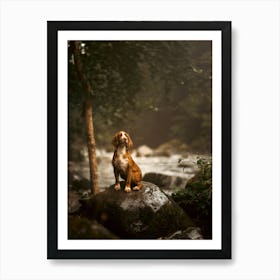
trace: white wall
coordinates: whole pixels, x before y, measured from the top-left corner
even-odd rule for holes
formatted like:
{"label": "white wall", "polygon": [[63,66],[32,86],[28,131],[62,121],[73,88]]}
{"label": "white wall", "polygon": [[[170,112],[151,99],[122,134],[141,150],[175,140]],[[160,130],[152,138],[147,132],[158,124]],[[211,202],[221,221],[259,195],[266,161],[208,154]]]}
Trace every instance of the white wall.
{"label": "white wall", "polygon": [[[1,97],[0,102],[1,126],[0,243],[0,279],[13,279],[162,279],[280,279],[279,258],[280,249],[279,242],[279,118],[279,17],[280,5],[279,1],[209,1],[81,1],[8,1],[2,0],[0,8],[1,76]],[[140,261],[136,260],[97,261],[93,260],[69,260],[51,261],[46,259],[46,136],[46,20],[231,20],[233,29],[233,161],[233,183],[232,187],[233,215],[233,260],[153,260]]]}

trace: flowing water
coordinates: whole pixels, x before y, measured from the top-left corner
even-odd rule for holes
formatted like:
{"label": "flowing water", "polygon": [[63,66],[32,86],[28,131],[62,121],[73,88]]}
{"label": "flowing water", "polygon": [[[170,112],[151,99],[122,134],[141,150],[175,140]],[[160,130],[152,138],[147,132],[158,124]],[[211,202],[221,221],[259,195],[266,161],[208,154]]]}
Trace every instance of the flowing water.
{"label": "flowing water", "polygon": [[[146,157],[137,157],[134,153],[133,156],[134,161],[138,164],[142,171],[143,175],[150,172],[163,174],[182,178],[188,180],[194,175],[197,170],[196,162],[199,155],[191,154],[186,158],[182,158],[182,156],[175,154],[169,157],[156,156]],[[103,190],[114,183],[115,179],[114,180],[113,168],[111,162],[113,154],[105,151],[98,151],[97,156],[98,164],[99,186],[101,192]],[[89,168],[87,162],[79,163],[78,169],[82,176],[89,179]]]}

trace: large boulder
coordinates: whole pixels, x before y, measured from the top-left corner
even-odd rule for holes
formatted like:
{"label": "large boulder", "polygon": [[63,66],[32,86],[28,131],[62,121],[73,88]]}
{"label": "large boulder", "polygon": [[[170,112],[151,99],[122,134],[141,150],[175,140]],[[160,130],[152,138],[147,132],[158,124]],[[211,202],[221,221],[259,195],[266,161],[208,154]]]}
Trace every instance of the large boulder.
{"label": "large boulder", "polygon": [[173,139],[158,146],[154,152],[154,155],[159,156],[168,156],[168,157],[174,154],[188,155],[189,151],[189,146],[185,143],[177,139]]}
{"label": "large boulder", "polygon": [[69,215],[68,218],[68,238],[71,239],[117,239],[118,237],[113,234],[107,229],[96,221],[94,220],[90,220],[84,217],[81,217],[77,215]]}
{"label": "large boulder", "polygon": [[160,173],[149,172],[144,175],[143,180],[149,182],[150,182],[160,187],[165,193],[169,195],[179,190],[184,188],[188,180],[188,179],[183,177],[177,176],[173,176]]}
{"label": "large boulder", "polygon": [[123,192],[123,183],[121,191],[116,191],[113,186],[109,187],[106,191],[101,192],[88,199],[83,199],[80,201],[82,205],[81,211],[81,215],[87,216],[88,218],[95,219],[119,237],[124,238],[153,239],[167,236],[179,230],[184,230],[194,226],[193,222],[183,210],[171,199],[155,185],[147,182],[143,182],[143,188],[139,191],[132,191],[129,193]]}
{"label": "large boulder", "polygon": [[136,153],[137,156],[142,157],[148,157],[153,155],[153,150],[149,147],[146,145],[142,145],[138,147]]}

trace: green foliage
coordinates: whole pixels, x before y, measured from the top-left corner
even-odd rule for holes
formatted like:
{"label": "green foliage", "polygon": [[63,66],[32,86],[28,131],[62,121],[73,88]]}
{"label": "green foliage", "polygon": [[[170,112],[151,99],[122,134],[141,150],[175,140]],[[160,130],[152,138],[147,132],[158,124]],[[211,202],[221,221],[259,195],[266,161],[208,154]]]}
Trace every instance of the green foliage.
{"label": "green foliage", "polygon": [[199,172],[191,179],[189,181],[187,185],[187,188],[190,189],[194,189],[198,188],[202,190],[206,190],[210,195],[212,191],[212,162],[211,160],[207,160],[203,158],[201,158],[197,160],[197,165],[199,169]]}
{"label": "green foliage", "polygon": [[207,48],[207,44],[201,44],[199,45],[193,45],[191,51],[192,60],[191,65],[192,70],[182,82],[181,87],[177,90],[182,93],[178,98],[180,101],[176,107],[176,113],[172,119],[170,133],[191,145],[194,150],[205,152],[211,152],[211,140],[212,136],[211,132],[212,128],[212,81],[211,58],[212,60],[211,48]]}
{"label": "green foliage", "polygon": [[212,210],[212,162],[201,158],[196,162],[199,168],[199,172],[188,182],[186,188],[177,192],[172,195],[173,200],[178,203],[180,207],[184,209],[187,214],[197,222],[199,226],[201,226],[205,236],[211,236]]}
{"label": "green foliage", "polygon": [[[102,141],[102,138],[106,138],[106,132],[116,124],[121,124],[127,116],[127,108],[130,106],[135,106],[133,97],[141,79],[137,65],[138,61],[136,58],[130,59],[132,52],[129,42],[115,42],[89,41],[81,44],[81,51],[83,64],[87,78],[90,82],[93,89],[92,104],[93,102],[95,124],[97,141]],[[80,137],[84,134],[83,115],[83,90],[78,79],[73,59],[73,56],[70,41],[69,48],[69,93],[69,128],[69,138],[71,142],[75,137]],[[138,52],[136,45],[133,52]]]}
{"label": "green foliage", "polygon": [[[173,138],[177,138],[201,151],[211,151],[211,85],[212,81],[211,42],[207,41],[83,41],[81,45],[82,60],[87,77],[93,89],[92,99],[94,112],[95,131],[98,146],[108,145],[108,141],[118,129],[125,129],[142,136],[144,142],[144,135],[150,135],[158,125],[159,121],[162,129],[156,132],[162,143],[145,143],[152,146],[160,144]],[[84,135],[83,114],[83,91],[76,73],[73,57],[72,42],[69,42],[68,64],[69,134],[70,143],[76,138]]]}

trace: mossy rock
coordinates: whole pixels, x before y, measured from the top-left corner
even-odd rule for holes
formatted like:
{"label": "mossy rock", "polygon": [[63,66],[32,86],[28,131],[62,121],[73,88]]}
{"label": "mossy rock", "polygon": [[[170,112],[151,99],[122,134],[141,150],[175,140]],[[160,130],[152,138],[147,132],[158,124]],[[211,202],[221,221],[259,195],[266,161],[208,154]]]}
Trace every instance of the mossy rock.
{"label": "mossy rock", "polygon": [[90,220],[84,217],[81,217],[77,215],[69,215],[68,218],[68,238],[71,239],[117,239],[117,236],[111,233],[110,231],[100,224],[93,220]]}
{"label": "mossy rock", "polygon": [[143,180],[150,182],[156,185],[162,189],[166,194],[170,195],[175,192],[185,187],[187,180],[187,179],[182,177],[163,174],[161,173],[149,172],[144,175]]}
{"label": "mossy rock", "polygon": [[106,190],[88,199],[84,199],[80,201],[82,205],[81,210],[81,214],[89,218],[96,220],[114,233],[122,238],[152,239],[166,236],[178,230],[194,226],[194,224],[187,214],[171,199],[155,185],[147,182],[143,182],[143,188],[139,191],[132,191],[129,193],[123,192],[123,182],[121,191],[116,191],[113,185]]}

